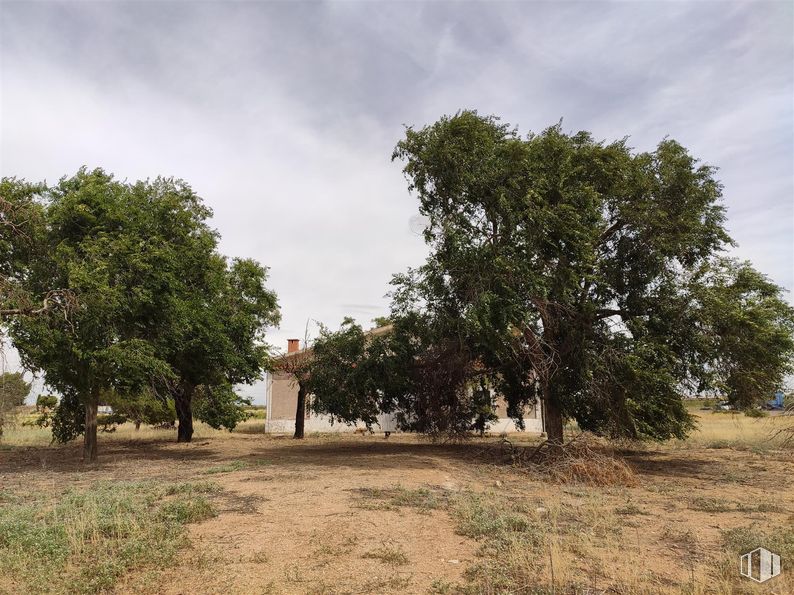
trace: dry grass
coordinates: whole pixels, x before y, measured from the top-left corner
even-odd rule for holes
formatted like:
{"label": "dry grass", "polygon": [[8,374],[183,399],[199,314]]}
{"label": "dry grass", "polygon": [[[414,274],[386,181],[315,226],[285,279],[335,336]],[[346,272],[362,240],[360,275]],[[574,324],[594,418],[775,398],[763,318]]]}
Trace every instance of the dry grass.
{"label": "dry grass", "polygon": [[[476,439],[465,445],[431,444],[412,436],[321,435],[300,442],[261,434],[262,420],[246,422],[239,432],[216,432],[198,423],[194,444],[175,444],[173,432],[125,427],[100,437],[100,465],[87,472],[79,462],[79,445],[50,446],[46,431],[16,427],[5,438],[14,442],[0,452],[0,510],[43,503],[49,509],[65,489],[83,495],[96,485],[152,487],[195,485],[188,491],[157,496],[149,515],[135,516],[141,526],[165,523],[186,527],[177,541],[160,549],[176,553],[161,564],[144,557],[123,558],[102,581],[85,583],[87,592],[150,593],[494,593],[512,594],[615,593],[724,594],[765,592],[738,575],[738,553],[761,544],[791,560],[794,554],[794,452],[781,450],[773,435],[781,420],[699,412],[701,427],[691,440],[615,450],[597,439],[580,438],[559,461],[528,473],[526,465],[510,465],[497,438]],[[784,561],[784,574],[768,584],[777,593],[794,592],[794,576]],[[508,437],[515,448],[531,454],[541,441],[535,436],[518,434]],[[88,572],[88,559],[69,553],[68,573]],[[194,524],[208,513],[202,504],[166,505],[182,498],[209,502],[218,515]],[[46,581],[25,583],[25,592],[45,591]],[[123,541],[104,542],[112,560]],[[193,484],[196,477],[211,479],[221,492],[211,491],[207,483]],[[10,576],[11,562],[0,560],[0,577]],[[38,560],[42,553],[20,553],[16,560]],[[83,508],[86,522],[100,514],[96,508]],[[129,527],[129,518],[123,515],[110,527]],[[21,592],[0,581],[0,591]],[[88,532],[100,547],[102,533]]]}
{"label": "dry grass", "polygon": [[[27,447],[46,447],[51,445],[52,437],[49,429],[22,424],[28,416],[23,414],[16,417],[10,425],[5,430],[0,445],[0,449]],[[133,441],[148,442],[173,439],[176,435],[176,429],[162,429],[149,426],[142,426],[137,431],[132,423],[125,423],[117,427],[114,432],[99,432],[100,450],[103,443],[126,443]],[[193,440],[203,440],[210,439],[214,440],[233,439],[230,432],[215,430],[206,424],[195,421]],[[241,423],[235,431],[239,433],[264,433],[262,420],[251,419]]]}
{"label": "dry grass", "polygon": [[0,588],[13,592],[94,593],[109,590],[121,576],[133,569],[159,568],[170,563],[178,551],[185,543],[184,525],[215,516],[214,506],[205,496],[217,490],[210,484],[172,484],[148,482],[122,482],[118,483],[96,483],[85,489],[68,489],[59,493],[26,493],[23,497],[5,494],[0,512]]}
{"label": "dry grass", "polygon": [[629,464],[621,457],[604,441],[589,435],[583,434],[567,444],[561,451],[559,455],[547,461],[545,465],[545,470],[552,479],[560,483],[581,483],[593,486],[633,486],[637,484],[636,474]]}
{"label": "dry grass", "polygon": [[758,418],[748,417],[738,412],[715,413],[698,411],[695,414],[698,419],[698,429],[686,440],[672,442],[669,447],[687,450],[702,448],[710,449],[729,448],[740,450],[766,451],[779,449],[784,447],[785,436],[780,431],[794,425],[794,417],[778,415]]}
{"label": "dry grass", "polygon": [[578,483],[595,486],[632,486],[637,484],[634,471],[624,458],[605,440],[588,433],[578,433],[562,447],[557,447],[547,442],[537,444],[525,445],[515,438],[510,439],[503,437],[498,447],[481,449],[484,455],[494,460],[500,460],[539,478],[557,483]]}
{"label": "dry grass", "polygon": [[403,566],[409,564],[409,559],[399,546],[396,547],[388,545],[383,545],[383,546],[365,553],[361,558],[378,560],[386,564],[392,566]]}

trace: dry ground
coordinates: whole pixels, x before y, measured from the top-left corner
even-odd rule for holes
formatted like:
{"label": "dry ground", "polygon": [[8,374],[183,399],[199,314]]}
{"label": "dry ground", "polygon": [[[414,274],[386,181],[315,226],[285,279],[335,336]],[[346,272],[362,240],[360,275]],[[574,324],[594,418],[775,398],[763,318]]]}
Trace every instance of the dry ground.
{"label": "dry ground", "polygon": [[[20,429],[8,432],[0,453],[0,487],[5,494],[62,494],[66,489],[89,491],[103,482],[211,482],[219,488],[210,497],[218,515],[187,526],[189,539],[168,568],[144,567],[121,574],[111,592],[184,594],[221,593],[570,593],[794,593],[794,561],[783,560],[783,575],[759,587],[739,577],[736,550],[763,539],[794,553],[794,454],[767,440],[775,420],[702,413],[702,431],[688,441],[621,452],[637,475],[633,485],[560,484],[504,463],[498,437],[457,445],[433,444],[413,436],[312,436],[302,442],[256,433],[262,422],[248,422],[236,433],[220,433],[202,427],[192,445],[175,444],[169,432],[126,429],[100,438],[100,463],[88,469],[79,462],[79,445],[45,446],[43,435]],[[6,573],[0,591],[19,592],[23,587]],[[511,435],[513,442],[531,445],[537,438]]]}

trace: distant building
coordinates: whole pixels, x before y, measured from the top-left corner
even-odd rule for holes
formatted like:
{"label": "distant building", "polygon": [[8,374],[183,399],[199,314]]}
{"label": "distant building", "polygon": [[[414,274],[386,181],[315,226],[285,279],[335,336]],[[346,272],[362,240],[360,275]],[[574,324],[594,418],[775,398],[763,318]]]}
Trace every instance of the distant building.
{"label": "distant building", "polygon": [[[266,433],[293,433],[295,429],[295,419],[298,395],[298,386],[294,376],[285,372],[269,373],[266,382]],[[330,416],[313,414],[308,406],[305,416],[304,428],[306,432],[351,432],[364,426],[360,424],[352,426],[342,423],[332,423]],[[490,424],[488,431],[494,433],[507,433],[517,431],[515,422],[507,416],[507,406],[502,396],[494,395],[494,409],[498,419]],[[523,417],[526,431],[539,433],[543,431],[541,405],[526,409]],[[287,358],[306,356],[311,353],[311,348],[301,351],[299,339],[288,339]],[[391,415],[386,414],[379,416],[380,431],[389,432],[395,431],[395,421]],[[383,326],[367,332],[374,337],[391,332],[391,326]],[[312,398],[308,395],[307,402]]]}

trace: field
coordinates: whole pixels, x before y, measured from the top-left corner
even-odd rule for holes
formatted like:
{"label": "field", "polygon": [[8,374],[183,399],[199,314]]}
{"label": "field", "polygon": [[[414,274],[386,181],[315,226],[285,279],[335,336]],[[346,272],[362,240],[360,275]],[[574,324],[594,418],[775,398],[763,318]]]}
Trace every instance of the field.
{"label": "field", "polygon": [[[661,445],[629,446],[615,452],[595,443],[596,460],[583,459],[555,476],[511,463],[509,454],[529,453],[537,437],[512,435],[509,449],[498,437],[477,438],[465,444],[435,444],[410,435],[312,435],[302,442],[261,434],[262,420],[248,421],[234,433],[217,432],[199,424],[193,444],[176,444],[170,431],[125,427],[100,437],[100,463],[89,469],[80,464],[80,445],[50,446],[46,431],[18,426],[7,429],[0,448],[0,593],[83,592],[195,594],[212,593],[794,593],[794,573],[788,566],[794,558],[794,452],[784,449],[773,433],[789,419],[699,412],[700,430],[688,440]],[[783,558],[782,575],[760,586],[739,576],[739,555],[762,544]],[[614,472],[587,469],[617,456]]]}

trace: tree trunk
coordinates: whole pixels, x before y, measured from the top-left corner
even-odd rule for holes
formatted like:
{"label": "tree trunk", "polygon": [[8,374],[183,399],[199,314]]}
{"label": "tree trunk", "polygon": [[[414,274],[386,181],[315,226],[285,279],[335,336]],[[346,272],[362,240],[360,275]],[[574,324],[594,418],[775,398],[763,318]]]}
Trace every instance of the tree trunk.
{"label": "tree trunk", "polygon": [[303,382],[298,382],[298,388],[299,386],[297,401],[294,439],[303,439],[304,436],[306,401],[306,390]]}
{"label": "tree trunk", "polygon": [[140,430],[141,422],[142,421],[138,420],[136,421],[135,422],[135,430],[138,431]]}
{"label": "tree trunk", "polygon": [[543,391],[543,425],[549,442],[560,446],[564,443],[563,428],[563,420],[561,410],[550,388],[546,386]]}
{"label": "tree trunk", "polygon": [[176,393],[175,398],[175,407],[178,419],[178,442],[191,442],[193,433],[192,398],[194,391],[194,387],[188,383],[182,383]]}
{"label": "tree trunk", "polygon": [[85,420],[84,437],[83,462],[94,463],[97,459],[97,417],[99,396],[97,391],[92,391],[85,401]]}

